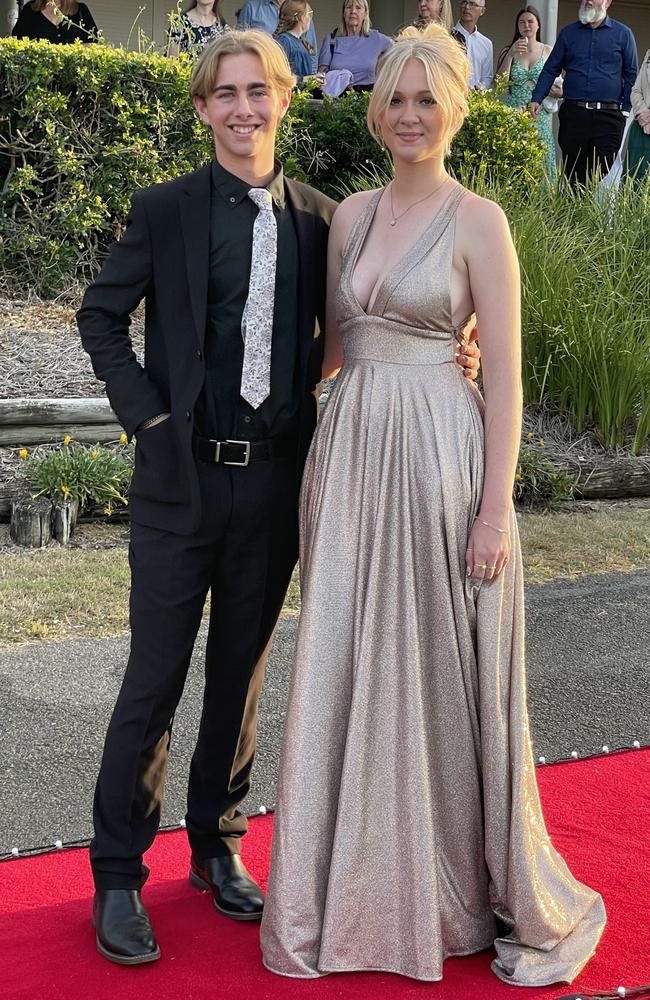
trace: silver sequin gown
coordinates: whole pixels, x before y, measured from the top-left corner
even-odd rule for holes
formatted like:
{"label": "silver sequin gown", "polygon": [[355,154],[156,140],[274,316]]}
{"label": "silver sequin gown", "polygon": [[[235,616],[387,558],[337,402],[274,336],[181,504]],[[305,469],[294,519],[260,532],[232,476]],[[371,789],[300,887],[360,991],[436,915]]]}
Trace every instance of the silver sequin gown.
{"label": "silver sequin gown", "polygon": [[384,970],[423,980],[440,980],[445,958],[496,947],[495,974],[511,984],[535,986],[573,979],[594,952],[606,921],[602,897],[575,880],[549,840],[541,811],[530,746],[526,706],[522,572],[515,516],[511,513],[512,560],[497,582],[483,586],[467,581],[464,563],[468,534],[481,497],[483,468],[482,400],[453,359],[455,340],[463,333],[452,325],[449,290],[457,206],[465,191],[457,186],[432,224],[382,283],[370,312],[363,311],[352,290],[352,274],[380,196],[375,194],[353,230],[344,256],[338,306],[345,361],[318,428],[306,466],[301,499],[302,607],[281,766],[270,878],[261,934],[264,964],[285,976],[313,977],[336,971]]}

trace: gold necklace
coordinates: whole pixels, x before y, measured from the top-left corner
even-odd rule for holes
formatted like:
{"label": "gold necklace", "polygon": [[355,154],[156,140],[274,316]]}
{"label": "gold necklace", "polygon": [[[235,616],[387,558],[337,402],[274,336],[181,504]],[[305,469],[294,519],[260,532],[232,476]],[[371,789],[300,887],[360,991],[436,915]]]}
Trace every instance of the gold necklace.
{"label": "gold necklace", "polygon": [[414,207],[419,204],[420,204],[431,197],[445,185],[450,178],[447,177],[424,197],[414,202],[406,209],[403,212],[396,216],[394,212],[393,203],[393,186],[392,181],[389,187],[389,192],[391,219],[390,226],[394,227],[398,221]]}

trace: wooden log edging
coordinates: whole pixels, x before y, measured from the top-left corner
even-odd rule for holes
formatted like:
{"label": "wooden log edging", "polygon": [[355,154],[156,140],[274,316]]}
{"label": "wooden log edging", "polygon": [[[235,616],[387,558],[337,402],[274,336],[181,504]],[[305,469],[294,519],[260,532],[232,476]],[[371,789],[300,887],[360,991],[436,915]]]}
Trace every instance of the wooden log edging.
{"label": "wooden log edging", "polygon": [[61,398],[61,399],[23,397],[12,399],[0,399],[0,426],[9,425],[31,426],[36,425],[76,425],[117,423],[117,419],[107,399],[100,397]]}
{"label": "wooden log edging", "polygon": [[20,425],[14,425],[0,426],[0,447],[23,447],[45,444],[52,444],[61,443],[65,435],[70,435],[73,440],[85,444],[103,443],[118,440],[123,431],[120,423],[78,424]]}
{"label": "wooden log edging", "polygon": [[60,442],[65,435],[69,435],[75,440],[88,444],[105,442],[118,439],[123,431],[107,399],[100,397],[58,399],[28,398],[0,399],[0,447],[19,447]]}
{"label": "wooden log edging", "polygon": [[640,456],[578,461],[564,460],[557,464],[559,469],[576,479],[576,490],[578,497],[586,500],[644,498],[650,497],[650,457]]}

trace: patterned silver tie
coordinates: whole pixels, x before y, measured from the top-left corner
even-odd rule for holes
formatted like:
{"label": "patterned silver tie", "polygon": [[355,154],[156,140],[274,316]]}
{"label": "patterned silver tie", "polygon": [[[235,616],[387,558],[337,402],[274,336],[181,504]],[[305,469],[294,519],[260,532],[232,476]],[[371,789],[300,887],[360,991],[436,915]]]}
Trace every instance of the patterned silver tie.
{"label": "patterned silver tie", "polygon": [[266,188],[253,188],[247,193],[259,210],[254,223],[249,291],[242,317],[242,334],[244,341],[244,355],[241,382],[241,396],[254,408],[258,408],[270,393],[271,354],[277,250],[277,225],[273,210],[272,196]]}

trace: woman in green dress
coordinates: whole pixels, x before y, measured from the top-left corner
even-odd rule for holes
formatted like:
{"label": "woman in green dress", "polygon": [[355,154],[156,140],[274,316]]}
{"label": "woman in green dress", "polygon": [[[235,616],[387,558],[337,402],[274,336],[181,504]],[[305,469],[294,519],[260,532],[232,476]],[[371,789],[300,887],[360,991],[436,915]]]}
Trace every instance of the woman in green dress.
{"label": "woman in green dress", "polygon": [[[508,75],[508,93],[504,98],[505,104],[517,109],[525,109],[530,102],[535,85],[552,47],[541,42],[541,18],[535,7],[527,5],[517,14],[512,42],[500,52],[497,62],[496,75]],[[555,181],[557,174],[555,141],[552,130],[552,112],[543,104],[536,119],[537,127],[546,147],[545,164],[549,179]],[[554,85],[549,95],[549,99],[553,100],[562,95],[561,87]]]}
{"label": "woman in green dress", "polygon": [[650,50],[648,50],[640,67],[637,79],[632,89],[631,96],[632,109],[634,120],[630,128],[627,149],[627,172],[639,183],[650,169]]}

